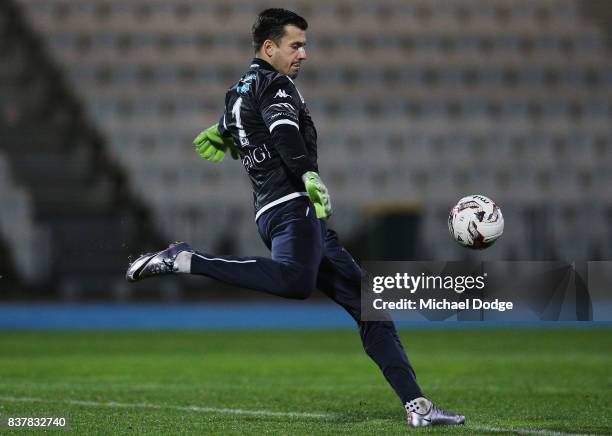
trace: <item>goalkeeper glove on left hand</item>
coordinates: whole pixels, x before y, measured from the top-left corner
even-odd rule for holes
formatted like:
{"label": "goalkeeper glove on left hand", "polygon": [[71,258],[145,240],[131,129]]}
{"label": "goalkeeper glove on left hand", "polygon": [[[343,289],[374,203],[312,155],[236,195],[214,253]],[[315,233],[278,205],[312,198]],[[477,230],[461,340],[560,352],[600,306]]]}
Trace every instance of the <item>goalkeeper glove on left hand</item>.
{"label": "goalkeeper glove on left hand", "polygon": [[229,149],[233,159],[238,159],[238,154],[233,139],[230,137],[224,137],[219,134],[217,123],[200,133],[193,141],[197,152],[202,158],[214,162],[221,162],[224,158],[227,151]]}
{"label": "goalkeeper glove on left hand", "polygon": [[327,189],[317,173],[312,171],[307,171],[302,177],[308,196],[311,201],[314,205],[317,218],[322,219],[326,219],[330,217],[332,212],[331,199]]}

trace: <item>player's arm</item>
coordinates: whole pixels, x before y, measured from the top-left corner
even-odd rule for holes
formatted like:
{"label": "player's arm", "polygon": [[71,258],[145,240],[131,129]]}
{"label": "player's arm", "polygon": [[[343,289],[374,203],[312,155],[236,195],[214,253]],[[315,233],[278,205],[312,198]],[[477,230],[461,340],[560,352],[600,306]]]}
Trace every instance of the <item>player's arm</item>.
{"label": "player's arm", "polygon": [[317,173],[317,168],[308,156],[305,143],[299,130],[298,97],[294,85],[285,77],[279,77],[266,89],[261,98],[261,109],[262,117],[271,134],[272,139],[281,158],[294,176],[303,181],[307,193],[314,206],[318,218],[325,219],[331,215],[331,201],[328,191]]}
{"label": "player's arm", "polygon": [[202,131],[193,141],[197,152],[203,159],[213,162],[221,162],[224,158],[228,150],[229,150],[233,159],[238,159],[238,154],[234,142],[228,131],[224,128],[225,116],[225,112],[219,122]]}

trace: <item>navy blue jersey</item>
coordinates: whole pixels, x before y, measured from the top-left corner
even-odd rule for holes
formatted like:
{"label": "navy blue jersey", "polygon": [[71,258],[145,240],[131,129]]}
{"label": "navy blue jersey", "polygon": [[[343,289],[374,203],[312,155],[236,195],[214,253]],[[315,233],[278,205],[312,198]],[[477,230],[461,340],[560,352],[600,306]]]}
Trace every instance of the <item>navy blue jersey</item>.
{"label": "navy blue jersey", "polygon": [[317,171],[317,133],[303,98],[289,77],[276,71],[271,65],[264,61],[256,58],[252,62],[248,71],[226,94],[224,113],[219,123],[219,132],[224,136],[232,136],[237,147],[240,158],[249,176],[253,187],[256,219],[267,209],[296,197],[306,195],[301,177],[305,171]]}

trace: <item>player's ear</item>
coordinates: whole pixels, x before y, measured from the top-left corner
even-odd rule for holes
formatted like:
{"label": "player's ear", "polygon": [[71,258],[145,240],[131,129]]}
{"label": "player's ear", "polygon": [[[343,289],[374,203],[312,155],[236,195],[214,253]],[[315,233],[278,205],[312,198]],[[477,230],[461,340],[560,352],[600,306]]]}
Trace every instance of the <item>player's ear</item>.
{"label": "player's ear", "polygon": [[269,57],[273,56],[276,45],[272,40],[265,40],[263,44],[263,50],[265,54]]}

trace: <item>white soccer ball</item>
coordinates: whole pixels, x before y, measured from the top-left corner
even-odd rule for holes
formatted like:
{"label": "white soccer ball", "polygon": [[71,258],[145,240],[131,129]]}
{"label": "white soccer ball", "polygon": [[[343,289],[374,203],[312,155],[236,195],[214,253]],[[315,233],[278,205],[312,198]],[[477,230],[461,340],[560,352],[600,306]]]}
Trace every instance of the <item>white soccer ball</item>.
{"label": "white soccer ball", "polygon": [[450,233],[457,243],[465,247],[472,249],[483,249],[490,246],[502,235],[504,228],[504,220],[501,210],[492,200],[485,196],[481,195],[469,195],[459,200],[455,206],[451,209],[448,220],[448,225]]}

